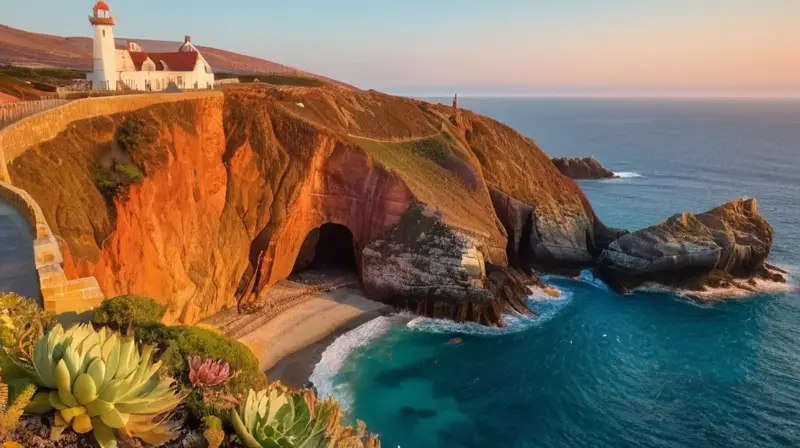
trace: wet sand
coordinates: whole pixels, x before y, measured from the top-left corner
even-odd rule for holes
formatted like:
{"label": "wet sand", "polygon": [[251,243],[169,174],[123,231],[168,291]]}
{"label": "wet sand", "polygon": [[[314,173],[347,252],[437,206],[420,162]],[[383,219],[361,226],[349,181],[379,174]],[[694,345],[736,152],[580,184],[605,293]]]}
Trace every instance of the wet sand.
{"label": "wet sand", "polygon": [[357,287],[346,287],[329,291],[319,292],[313,297],[286,310],[237,339],[248,346],[258,358],[261,368],[266,371],[270,381],[279,380],[289,387],[300,387],[304,386],[325,349],[339,336],[374,318],[393,311],[391,307],[365,298],[361,289]]}

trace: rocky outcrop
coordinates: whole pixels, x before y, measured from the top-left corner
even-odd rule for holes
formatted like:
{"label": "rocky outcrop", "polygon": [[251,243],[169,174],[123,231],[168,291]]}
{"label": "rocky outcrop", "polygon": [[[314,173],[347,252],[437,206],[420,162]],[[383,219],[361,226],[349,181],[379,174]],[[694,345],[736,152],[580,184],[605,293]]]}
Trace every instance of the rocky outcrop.
{"label": "rocky outcrop", "polygon": [[508,232],[508,258],[513,265],[523,267],[531,266],[546,270],[583,267],[592,262],[611,242],[628,233],[626,230],[606,227],[595,215],[588,205],[582,212],[572,213],[565,213],[556,218],[537,212],[535,208],[512,197],[491,186],[490,191],[496,214]]}
{"label": "rocky outcrop", "polygon": [[[487,264],[497,273],[506,269],[506,231],[495,215],[478,159],[464,142],[463,130],[448,123],[441,111],[420,108],[419,102],[375,93],[325,89],[275,89],[261,88],[232,89],[221,96],[162,104],[74,122],[52,140],[20,154],[9,167],[12,180],[39,200],[44,213],[61,240],[68,276],[95,275],[106,296],[130,293],[152,296],[168,305],[167,321],[195,322],[223,308],[253,304],[271,286],[312,261],[316,229],[327,223],[344,225],[351,232],[356,261],[365,287],[374,297],[430,315],[443,315],[502,326],[502,312],[525,311],[519,288],[510,299],[510,282],[499,274],[486,276]],[[398,225],[402,218],[413,216],[412,203],[431,217],[425,225]],[[117,186],[118,177],[100,176],[109,168],[141,174]],[[442,234],[427,234],[433,224]],[[397,245],[411,255],[407,261]],[[449,306],[462,311],[440,312]]]}
{"label": "rocky outcrop", "polygon": [[615,173],[601,165],[594,157],[574,158],[561,157],[552,159],[553,163],[561,173],[573,179],[605,179],[615,177]]}
{"label": "rocky outcrop", "polygon": [[599,258],[598,263],[603,276],[614,286],[623,291],[647,282],[692,289],[703,289],[707,287],[727,287],[743,285],[739,280],[762,277],[771,280],[783,281],[783,277],[772,269],[766,263],[774,237],[773,229],[759,212],[756,199],[738,199],[701,214],[684,213],[673,216],[661,223],[624,236],[612,242]]}
{"label": "rocky outcrop", "polygon": [[[470,112],[377,93],[335,88],[278,88],[243,86],[216,94],[93,116],[69,124],[54,138],[20,150],[7,169],[14,184],[32,194],[61,244],[67,277],[96,277],[106,297],[124,294],[150,295],[168,306],[167,322],[192,323],[226,308],[260,303],[274,284],[313,262],[327,223],[349,229],[347,244],[335,248],[351,247],[360,279],[370,297],[425,315],[503,326],[503,313],[529,313],[525,303],[530,286],[543,286],[527,273],[532,266],[545,271],[573,270],[591,265],[600,257],[610,278],[639,279],[665,273],[664,269],[636,271],[639,254],[663,250],[664,257],[653,256],[652,266],[666,266],[673,234],[664,230],[662,249],[646,249],[652,236],[637,237],[603,225],[575,181],[563,175],[534,142],[505,125]],[[743,217],[739,228],[724,219],[728,228],[698,217],[719,247],[727,247],[717,234],[733,235],[735,256],[721,249],[718,258],[737,261],[713,263],[712,270],[743,276],[752,271],[745,261],[765,258],[768,250],[739,236],[749,233]],[[707,269],[711,255],[686,256],[692,269]]]}

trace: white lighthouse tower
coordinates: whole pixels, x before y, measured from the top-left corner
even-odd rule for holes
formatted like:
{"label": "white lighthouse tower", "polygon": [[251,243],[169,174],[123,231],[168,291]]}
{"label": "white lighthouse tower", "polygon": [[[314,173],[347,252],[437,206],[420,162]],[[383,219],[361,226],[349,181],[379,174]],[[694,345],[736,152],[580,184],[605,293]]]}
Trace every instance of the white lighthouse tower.
{"label": "white lighthouse tower", "polygon": [[113,32],[113,27],[115,24],[114,18],[111,16],[108,4],[101,0],[96,3],[93,8],[93,15],[88,18],[94,29],[93,60],[93,65],[92,88],[96,90],[117,90],[117,72],[116,68],[115,43]]}

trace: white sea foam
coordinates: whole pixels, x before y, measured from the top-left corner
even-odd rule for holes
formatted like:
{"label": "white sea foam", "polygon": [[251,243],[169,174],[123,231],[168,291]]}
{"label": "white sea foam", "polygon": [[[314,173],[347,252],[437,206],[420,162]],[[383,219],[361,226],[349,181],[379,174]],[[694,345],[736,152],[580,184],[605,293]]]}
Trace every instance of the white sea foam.
{"label": "white sea foam", "polygon": [[784,274],[787,280],[785,283],[769,281],[762,279],[754,279],[755,285],[751,285],[754,291],[744,289],[736,287],[716,288],[712,288],[702,291],[696,291],[679,289],[675,290],[665,286],[657,284],[645,284],[635,290],[637,291],[663,293],[674,293],[680,297],[694,302],[707,303],[717,302],[723,300],[744,298],[761,294],[776,294],[785,293],[800,289],[797,279],[792,275],[794,271],[793,267],[781,266],[777,266],[789,274]]}
{"label": "white sea foam", "polygon": [[537,273],[540,279],[546,283],[549,283],[553,280],[564,280],[568,281],[573,280],[589,285],[602,290],[609,290],[608,285],[603,281],[595,276],[591,269],[585,269],[580,272],[577,278],[570,277],[561,275]]}
{"label": "white sea foam", "polygon": [[632,178],[643,177],[639,174],[634,172],[615,172],[614,174],[616,178],[621,178],[623,179],[628,178]]}
{"label": "white sea foam", "polygon": [[320,360],[316,365],[309,379],[314,384],[320,398],[335,397],[345,409],[349,409],[352,399],[352,395],[347,384],[335,385],[333,380],[344,364],[349,355],[355,350],[368,344],[373,340],[382,336],[388,332],[392,326],[408,319],[410,315],[402,314],[388,316],[382,316],[372,320],[350,331],[339,337],[324,351]]}
{"label": "white sea foam", "polygon": [[459,334],[479,336],[496,336],[520,332],[548,321],[559,311],[571,301],[571,292],[559,290],[561,296],[555,298],[538,289],[532,289],[532,293],[529,297],[529,307],[537,314],[528,316],[516,314],[504,314],[503,318],[508,326],[501,328],[492,328],[471,322],[456,322],[444,319],[436,319],[424,317],[416,317],[408,322],[407,328],[413,331],[418,331],[441,334]]}

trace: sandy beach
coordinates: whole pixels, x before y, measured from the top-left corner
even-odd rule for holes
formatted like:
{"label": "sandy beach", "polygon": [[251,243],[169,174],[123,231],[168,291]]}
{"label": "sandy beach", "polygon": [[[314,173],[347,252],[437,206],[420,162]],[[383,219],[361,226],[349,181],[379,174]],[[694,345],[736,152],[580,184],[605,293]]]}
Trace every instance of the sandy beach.
{"label": "sandy beach", "polygon": [[279,380],[288,386],[299,387],[305,384],[324,350],[336,337],[392,309],[386,305],[366,299],[360,289],[348,287],[321,293],[318,296],[285,311],[256,330],[238,340],[249,346],[260,362],[261,368],[267,372],[270,381]]}
{"label": "sandy beach", "polygon": [[281,282],[269,291],[263,310],[250,314],[236,314],[235,310],[227,310],[203,322],[217,328],[248,346],[258,358],[260,365],[271,381],[279,380],[289,387],[304,387],[326,348],[339,336],[377,317],[394,311],[392,307],[366,298],[356,278],[322,274],[318,277],[297,278]]}

